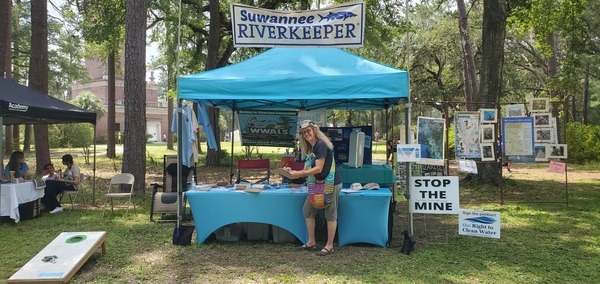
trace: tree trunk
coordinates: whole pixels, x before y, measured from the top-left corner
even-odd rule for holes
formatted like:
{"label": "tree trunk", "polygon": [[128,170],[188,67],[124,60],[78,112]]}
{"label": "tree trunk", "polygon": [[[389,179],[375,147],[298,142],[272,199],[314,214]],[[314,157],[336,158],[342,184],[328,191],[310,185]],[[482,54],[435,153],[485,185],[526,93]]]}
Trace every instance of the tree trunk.
{"label": "tree trunk", "polygon": [[127,0],[126,5],[125,27],[126,32],[125,39],[125,68],[124,87],[125,99],[124,103],[125,117],[125,130],[122,173],[132,173],[136,179],[134,191],[138,194],[145,194],[146,154],[146,86],[145,77],[146,71],[145,58],[146,23],[147,1],[143,1]]}
{"label": "tree trunk", "polygon": [[[167,150],[174,150],[174,142],[172,130],[173,124],[172,126],[175,103],[175,99],[169,97],[167,92],[168,116],[168,120],[167,143]],[[172,64],[167,65],[167,90],[173,90],[176,88],[175,83],[175,78],[176,74],[173,70]]]}
{"label": "tree trunk", "polygon": [[116,154],[115,148],[116,140],[115,110],[116,90],[116,67],[115,61],[116,53],[113,49],[108,56],[107,62],[108,74],[108,80],[107,109],[107,154],[106,154],[108,158],[115,158]]}
{"label": "tree trunk", "polygon": [[372,130],[373,138],[377,130],[375,120],[375,110],[371,110],[370,113],[370,122],[372,126]]}
{"label": "tree trunk", "polygon": [[480,100],[490,103],[484,107],[495,107],[495,104],[498,103],[502,93],[502,75],[504,55],[504,44],[505,38],[507,13],[506,8],[506,0],[484,0],[484,9],[482,35],[482,58],[480,84],[480,89],[479,94]]}
{"label": "tree trunk", "polygon": [[587,125],[588,123],[588,118],[589,98],[589,65],[586,65],[586,70],[584,71],[584,75],[583,98],[582,119],[583,124]]}
{"label": "tree trunk", "polygon": [[465,98],[467,110],[472,111],[477,110],[478,106],[473,103],[479,92],[479,88],[476,76],[476,69],[469,29],[468,24],[468,17],[466,11],[464,0],[457,0],[457,7],[459,11],[459,29],[462,43],[461,48],[463,60],[463,72],[465,87]]}
{"label": "tree trunk", "polygon": [[[547,74],[551,81],[557,76],[558,72],[558,62],[557,53],[558,51],[556,39],[556,35],[553,33],[548,36],[548,43],[552,51],[551,55],[547,58],[548,74]],[[557,118],[556,128],[557,137],[558,141],[562,141],[560,132],[561,126],[560,120],[558,119],[559,115],[559,107],[563,102],[559,92],[553,88],[550,89],[550,96],[551,100],[560,101],[552,106],[552,116]]]}
{"label": "tree trunk", "polygon": [[30,152],[31,150],[31,144],[32,128],[33,128],[31,124],[26,124],[25,127],[24,135],[23,150],[25,152]]}
{"label": "tree trunk", "polygon": [[[221,27],[219,0],[209,0],[209,8],[210,20],[209,35],[207,45],[207,49],[206,70],[211,70],[217,68],[219,49],[221,37],[220,31]],[[219,137],[215,137],[217,142],[217,149],[207,149],[206,166],[220,166],[220,141]],[[215,136],[219,136],[219,108],[209,107],[209,115]]]}
{"label": "tree trunk", "polygon": [[[48,34],[47,11],[47,1],[31,1],[31,50],[29,66],[29,87],[47,95],[48,91],[48,74],[49,70],[48,63]],[[48,130],[48,125],[34,125],[36,152],[36,165],[44,165],[51,162],[49,151]],[[36,175],[41,175],[43,171],[43,167],[39,166],[36,169]]]}
{"label": "tree trunk", "polygon": [[13,125],[12,135],[12,139],[13,149],[18,151],[19,149],[20,151],[20,125]]}
{"label": "tree trunk", "polygon": [[[12,38],[11,36],[12,28],[4,28],[0,30],[0,77],[11,79],[12,75],[12,53],[11,44]],[[0,27],[12,27],[12,10],[11,3],[13,2],[4,0],[0,2]],[[7,156],[11,154],[13,150],[12,139],[12,126],[6,126],[4,136],[5,141],[4,150],[4,154]]]}
{"label": "tree trunk", "polygon": [[[504,45],[506,30],[507,9],[506,0],[484,0],[484,5],[482,35],[482,57],[480,81],[479,101],[486,102],[485,107],[496,108],[502,94],[502,75],[504,55]],[[501,165],[499,162],[495,163],[485,163],[481,162],[477,163],[478,171],[478,179],[480,182],[499,181],[501,178]]]}
{"label": "tree trunk", "polygon": [[0,3],[0,27],[9,27],[0,29],[0,77],[8,78],[12,78],[12,53],[11,44],[12,38],[11,34],[13,29],[12,28],[12,1],[1,0]]}
{"label": "tree trunk", "polygon": [[13,138],[12,132],[13,128],[12,125],[6,125],[4,129],[4,156],[9,156],[13,151],[13,142],[12,144]]}

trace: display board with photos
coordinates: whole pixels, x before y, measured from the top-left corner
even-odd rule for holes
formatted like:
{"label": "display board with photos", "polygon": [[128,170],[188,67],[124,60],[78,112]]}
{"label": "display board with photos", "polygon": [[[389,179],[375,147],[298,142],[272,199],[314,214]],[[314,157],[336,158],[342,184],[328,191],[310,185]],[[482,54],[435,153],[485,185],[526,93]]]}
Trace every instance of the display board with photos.
{"label": "display board with photos", "polygon": [[355,127],[320,127],[320,130],[327,136],[328,136],[334,147],[334,152],[336,163],[346,163],[349,161],[350,133],[355,130],[357,130],[365,133],[363,164],[372,164],[372,126],[357,126]]}

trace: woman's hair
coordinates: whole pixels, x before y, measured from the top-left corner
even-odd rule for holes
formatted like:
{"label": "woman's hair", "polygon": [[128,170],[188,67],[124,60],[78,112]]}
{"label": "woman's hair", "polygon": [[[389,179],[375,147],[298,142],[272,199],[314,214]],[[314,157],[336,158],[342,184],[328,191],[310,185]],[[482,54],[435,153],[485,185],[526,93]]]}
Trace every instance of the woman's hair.
{"label": "woman's hair", "polygon": [[[325,143],[326,147],[330,149],[331,150],[333,150],[333,145],[327,136],[316,126],[311,122],[309,122],[308,126],[302,129],[308,129],[308,128],[312,129],[313,133],[317,139]],[[300,148],[302,152],[302,159],[306,158],[306,154],[307,154],[311,146],[309,142],[305,139],[303,135],[300,133],[300,138],[299,140],[300,144]]]}
{"label": "woman's hair", "polygon": [[69,167],[73,165],[74,164],[72,155],[68,154],[62,156],[62,162],[66,164]]}
{"label": "woman's hair", "polygon": [[24,153],[20,151],[15,151],[12,153],[7,166],[8,166],[11,171],[19,171],[21,166],[20,163],[20,161],[23,157],[24,159]]}

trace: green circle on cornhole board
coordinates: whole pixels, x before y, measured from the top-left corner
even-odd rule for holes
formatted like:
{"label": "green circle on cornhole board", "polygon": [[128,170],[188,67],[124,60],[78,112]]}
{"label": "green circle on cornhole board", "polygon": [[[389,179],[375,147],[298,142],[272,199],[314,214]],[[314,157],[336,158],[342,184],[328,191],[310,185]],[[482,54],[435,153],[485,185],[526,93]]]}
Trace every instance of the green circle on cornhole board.
{"label": "green circle on cornhole board", "polygon": [[76,235],[71,237],[66,240],[66,243],[71,244],[78,243],[86,239],[88,237],[85,235]]}

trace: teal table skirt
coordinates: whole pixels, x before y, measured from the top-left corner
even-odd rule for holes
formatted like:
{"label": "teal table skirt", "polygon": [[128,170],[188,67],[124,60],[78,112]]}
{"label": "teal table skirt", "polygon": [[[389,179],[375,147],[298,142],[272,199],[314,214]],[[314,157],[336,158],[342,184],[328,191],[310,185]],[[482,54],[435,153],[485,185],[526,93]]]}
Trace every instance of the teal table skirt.
{"label": "teal table skirt", "polygon": [[366,243],[386,247],[388,242],[388,222],[391,197],[391,191],[387,188],[382,188],[379,190],[363,190],[359,193],[340,193],[338,212],[338,240],[340,247],[352,243]]}
{"label": "teal table skirt", "polygon": [[345,188],[349,187],[353,183],[359,183],[364,184],[372,182],[378,183],[382,187],[393,187],[394,181],[394,176],[393,171],[391,166],[386,164],[378,165],[366,164],[359,168],[352,168],[345,165],[341,164],[336,166],[336,169],[339,173]]}
{"label": "teal table skirt", "polygon": [[288,189],[281,189],[277,190],[264,190],[259,193],[250,193],[242,191],[189,191],[185,193],[193,214],[196,230],[198,244],[203,243],[210,234],[225,225],[242,222],[251,222],[275,225],[288,231],[293,234],[304,243],[308,240],[308,236],[304,217],[302,213],[302,207],[307,196],[307,192],[292,192]]}
{"label": "teal table skirt", "polygon": [[[195,221],[197,241],[199,245],[203,243],[210,234],[223,226],[234,223],[247,222],[263,223],[277,226],[288,231],[297,237],[303,243],[307,243],[308,235],[304,218],[302,212],[302,207],[307,196],[307,192],[293,192],[288,189],[279,189],[277,190],[264,190],[259,193],[247,193],[243,191],[186,191],[186,195]],[[340,193],[338,208],[338,241],[340,246],[352,243],[368,243],[385,247],[388,241],[388,212],[390,204],[391,192],[387,187],[379,190],[364,190],[359,193]]]}

